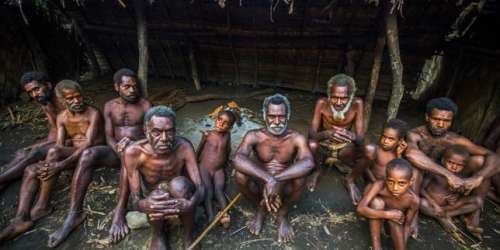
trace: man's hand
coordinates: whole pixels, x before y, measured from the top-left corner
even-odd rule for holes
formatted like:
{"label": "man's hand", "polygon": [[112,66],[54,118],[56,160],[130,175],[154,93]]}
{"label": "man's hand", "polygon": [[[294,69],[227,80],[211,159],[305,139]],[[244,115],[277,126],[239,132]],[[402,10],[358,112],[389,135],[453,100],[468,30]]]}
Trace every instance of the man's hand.
{"label": "man's hand", "polygon": [[281,205],[281,199],[279,196],[279,191],[280,187],[279,182],[275,180],[277,179],[271,178],[265,184],[264,191],[263,189],[264,202],[266,207],[269,212],[277,212]]}
{"label": "man's hand", "polygon": [[48,180],[56,174],[63,170],[65,166],[63,165],[59,162],[40,162],[38,165],[37,170],[36,170],[38,178],[44,181]]}
{"label": "man's hand", "polygon": [[167,215],[175,215],[179,213],[179,209],[176,208],[176,201],[172,199],[169,199],[169,193],[158,195],[151,195],[139,201],[139,208],[142,212],[146,213],[151,220],[158,220],[163,219]]}
{"label": "man's hand", "polygon": [[115,144],[115,149],[117,153],[122,153],[128,145],[129,145],[133,142],[130,138],[126,137],[123,137],[119,142]]}
{"label": "man's hand", "polygon": [[404,223],[405,217],[404,213],[402,211],[394,209],[389,210],[385,211],[386,215],[386,218],[396,223],[401,225]]}
{"label": "man's hand", "polygon": [[396,154],[398,158],[402,158],[403,154],[408,146],[406,142],[407,141],[401,140],[398,145],[396,149]]}
{"label": "man's hand", "polygon": [[449,174],[451,175],[446,176],[447,181],[452,190],[463,193],[462,192],[464,191],[464,187],[465,183],[463,179],[453,174]]}
{"label": "man's hand", "polygon": [[465,182],[464,187],[465,191],[465,195],[468,195],[471,191],[475,189],[481,185],[484,179],[482,176],[474,176],[469,178],[468,178],[463,182]]}
{"label": "man's hand", "polygon": [[356,138],[355,134],[352,132],[346,129],[341,127],[333,126],[332,128],[328,130],[328,132],[329,140],[338,143],[349,143],[355,140]]}
{"label": "man's hand", "polygon": [[190,212],[194,209],[195,206],[194,205],[190,200],[182,198],[177,198],[179,199],[172,199],[173,202],[174,200],[174,208],[178,210],[177,214],[180,214]]}

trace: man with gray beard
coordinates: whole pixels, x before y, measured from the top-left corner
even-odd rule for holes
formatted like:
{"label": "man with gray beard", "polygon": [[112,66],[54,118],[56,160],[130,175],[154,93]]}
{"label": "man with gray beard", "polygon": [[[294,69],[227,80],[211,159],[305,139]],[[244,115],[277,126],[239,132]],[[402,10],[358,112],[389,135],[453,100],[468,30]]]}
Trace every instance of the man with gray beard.
{"label": "man with gray beard", "polygon": [[[356,157],[354,145],[362,145],[364,137],[363,104],[362,99],[355,97],[356,85],[353,78],[344,74],[337,74],[328,81],[327,98],[322,97],[316,103],[310,130],[310,140],[309,144],[315,156],[316,164],[316,168],[307,180],[307,186],[309,191],[313,192],[317,184],[321,171],[321,165],[335,165],[341,172],[346,173],[352,172],[349,166],[353,166]],[[353,180],[358,176],[360,171],[353,171],[346,179],[346,185],[351,197],[355,199],[359,194]]]}
{"label": "man with gray beard", "polygon": [[[314,166],[314,160],[305,136],[294,130],[287,128],[290,117],[290,105],[287,98],[279,94],[265,98],[263,106],[263,116],[266,124],[265,128],[257,129],[248,131],[236,152],[232,163],[236,171],[236,182],[240,190],[251,202],[257,206],[257,212],[254,218],[249,221],[247,225],[250,232],[256,235],[260,234],[266,214],[270,212],[277,212],[278,236],[278,243],[284,243],[292,241],[295,236],[293,229],[288,217],[289,209],[298,202],[305,184],[305,178]],[[252,152],[256,158],[251,158]]]}

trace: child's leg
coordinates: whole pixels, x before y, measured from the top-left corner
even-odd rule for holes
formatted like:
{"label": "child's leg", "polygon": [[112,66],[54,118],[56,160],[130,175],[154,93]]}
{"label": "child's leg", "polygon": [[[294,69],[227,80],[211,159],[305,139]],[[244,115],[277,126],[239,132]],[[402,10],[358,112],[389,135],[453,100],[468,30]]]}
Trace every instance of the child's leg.
{"label": "child's leg", "polygon": [[[370,232],[371,236],[372,246],[373,250],[380,250],[382,249],[381,242],[381,227],[383,223],[383,219],[369,219]],[[379,198],[374,198],[370,204],[370,208],[378,210],[382,210],[385,208],[385,204],[383,200]]]}
{"label": "child's leg", "polygon": [[390,229],[391,236],[393,241],[394,247],[395,250],[402,250],[406,249],[406,240],[404,234],[404,230],[403,225],[398,224],[392,221],[388,221]]}
{"label": "child's leg", "polygon": [[205,209],[208,219],[209,223],[213,220],[214,216],[213,199],[213,192],[214,188],[213,186],[212,177],[209,172],[208,172],[204,166],[200,166],[200,172],[203,182],[205,186],[205,196],[204,205]]}
{"label": "child's leg", "polygon": [[[224,194],[225,178],[225,174],[223,169],[218,169],[214,174],[214,186],[215,196],[218,202],[221,212],[227,205],[227,203]],[[228,213],[224,214],[220,221],[221,223],[224,227],[228,227],[230,222],[230,218],[228,214],[226,214]]]}
{"label": "child's leg", "polygon": [[458,230],[456,226],[453,222],[451,218],[452,217],[438,215],[435,209],[434,208],[426,198],[422,197],[421,196],[420,205],[420,211],[424,214],[437,220],[445,230],[445,231],[449,232],[453,232]]}

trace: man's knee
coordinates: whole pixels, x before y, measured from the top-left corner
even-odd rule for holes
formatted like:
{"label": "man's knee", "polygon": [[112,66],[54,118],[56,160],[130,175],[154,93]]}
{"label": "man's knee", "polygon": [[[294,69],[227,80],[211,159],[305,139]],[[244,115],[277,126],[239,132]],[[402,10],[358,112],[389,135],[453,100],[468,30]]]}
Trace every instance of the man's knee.
{"label": "man's knee", "polygon": [[385,207],[385,203],[382,199],[378,198],[374,198],[370,203],[369,206],[373,209],[379,210],[383,210]]}
{"label": "man's knee", "polygon": [[47,156],[47,160],[58,160],[59,158],[61,149],[58,147],[57,146],[50,148],[48,151]]}
{"label": "man's knee", "polygon": [[316,153],[319,148],[319,143],[315,140],[310,139],[309,141],[309,145],[310,149],[313,153]]}
{"label": "man's knee", "polygon": [[96,160],[97,154],[96,150],[92,148],[88,148],[83,151],[80,157],[78,166],[79,168],[84,167],[84,168],[89,167],[92,165],[93,165],[94,161]]}
{"label": "man's knee", "polygon": [[238,171],[235,171],[235,177],[236,183],[242,185],[246,185],[249,179],[248,176]]}
{"label": "man's knee", "polygon": [[179,198],[190,199],[194,192],[194,186],[192,182],[187,178],[183,176],[178,176],[170,181],[169,186],[169,192],[172,197],[177,198]]}
{"label": "man's knee", "polygon": [[25,168],[24,173],[24,177],[27,178],[35,178],[37,175],[37,165],[29,165],[29,166]]}

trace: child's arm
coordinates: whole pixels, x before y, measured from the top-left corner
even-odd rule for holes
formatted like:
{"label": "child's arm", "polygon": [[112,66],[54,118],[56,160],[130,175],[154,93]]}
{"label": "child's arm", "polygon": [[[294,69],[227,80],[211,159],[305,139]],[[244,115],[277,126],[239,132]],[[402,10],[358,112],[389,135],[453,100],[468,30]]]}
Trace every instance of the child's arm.
{"label": "child's arm", "polygon": [[373,199],[381,192],[384,187],[384,181],[376,181],[369,189],[367,193],[363,197],[359,203],[357,208],[357,212],[361,215],[366,217],[370,219],[386,219],[391,220],[399,224],[402,224],[404,220],[404,215],[401,211],[392,209],[388,210],[381,210],[373,209],[369,206]]}
{"label": "child's arm", "polygon": [[200,160],[200,156],[204,146],[206,142],[206,140],[208,133],[207,131],[199,131],[202,133],[202,137],[196,151],[196,157],[198,161]]}
{"label": "child's arm", "polygon": [[426,190],[426,188],[430,182],[429,178],[424,178],[423,184],[421,189],[421,193],[422,197],[426,199],[435,210],[436,214],[441,217],[445,215],[445,212],[441,206],[430,196]]}
{"label": "child's arm", "polygon": [[366,173],[368,177],[372,183],[376,181],[377,180],[374,175],[372,171],[371,172],[371,168],[367,168],[366,171]]}
{"label": "child's arm", "polygon": [[404,227],[404,234],[406,240],[410,234],[410,228],[416,213],[419,209],[420,205],[420,200],[418,196],[413,193],[412,192],[412,197],[413,197],[411,201],[410,206],[407,210],[406,215]]}
{"label": "child's arm", "polygon": [[364,168],[371,182],[375,182],[377,180],[376,179],[371,170],[372,162],[376,160],[376,145],[372,144],[368,144],[370,145],[365,145],[363,148],[363,156],[360,160],[356,161],[356,166],[353,168],[359,168],[357,169]]}

